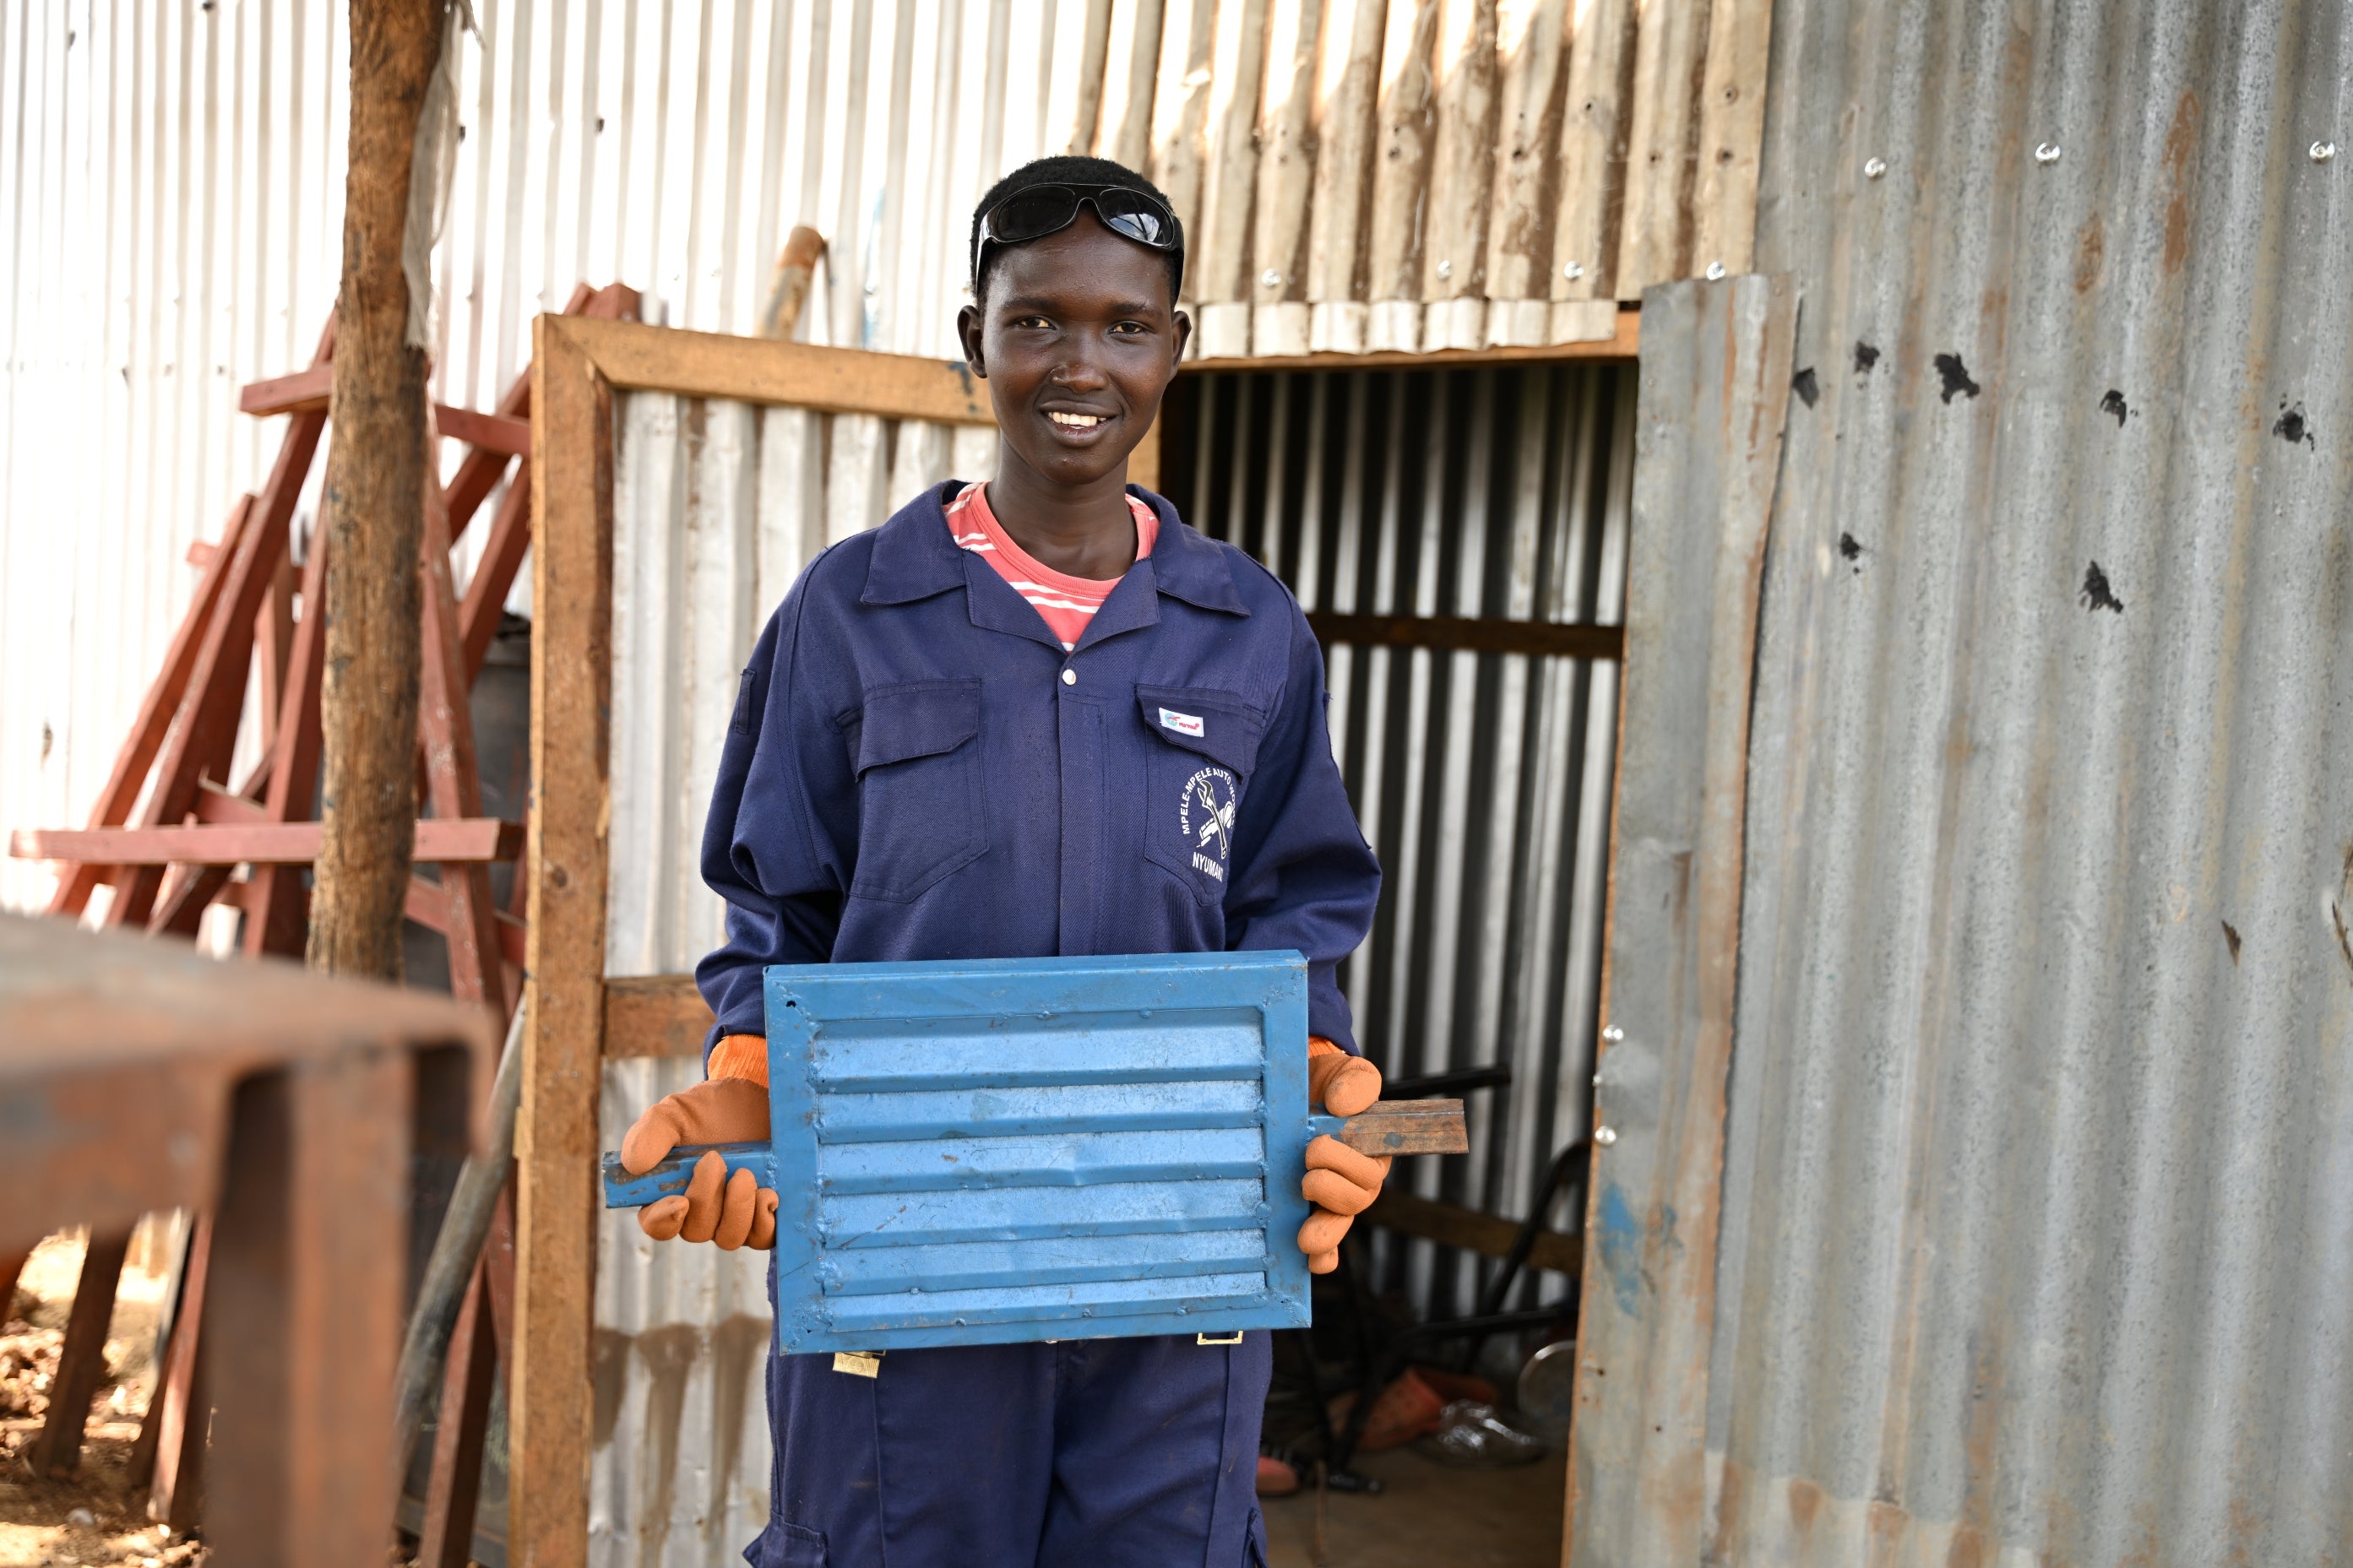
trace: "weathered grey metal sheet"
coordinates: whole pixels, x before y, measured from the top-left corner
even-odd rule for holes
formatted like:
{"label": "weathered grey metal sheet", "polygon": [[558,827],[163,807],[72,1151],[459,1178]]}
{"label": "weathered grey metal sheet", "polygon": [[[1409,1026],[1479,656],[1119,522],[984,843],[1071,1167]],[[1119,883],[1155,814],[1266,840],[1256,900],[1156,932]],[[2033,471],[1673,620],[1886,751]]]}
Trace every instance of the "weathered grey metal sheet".
{"label": "weathered grey metal sheet", "polygon": [[1781,0],[1775,19],[1758,263],[1796,276],[1806,296],[1798,357],[1819,397],[1792,406],[1757,679],[1741,983],[1708,1430],[1716,1479],[1711,1563],[2337,1563],[2353,1551],[2353,971],[2347,846],[2353,822],[2353,11],[2343,1],[2113,0],[1968,6],[1868,0]]}
{"label": "weathered grey metal sheet", "polygon": [[[1601,953],[1602,892],[1618,720],[1616,664],[1562,657],[1335,645],[1327,650],[1332,741],[1360,822],[1386,870],[1375,931],[1341,970],[1363,1048],[1391,1077],[1505,1066],[1513,1081],[1467,1097],[1472,1150],[1465,1158],[1410,1162],[1395,1175],[1423,1196],[1524,1217],[1558,1149],[1584,1135]],[[1163,477],[1189,521],[1252,552],[1314,612],[1616,624],[1622,616],[1634,423],[1631,372],[1591,365],[1525,365],[1436,371],[1208,374],[1180,381]],[[1470,1313],[1497,1265],[1470,1254],[1375,1232],[1376,1281],[1436,1318]],[[1571,1281],[1554,1272],[1524,1279],[1514,1306],[1559,1299]]]}
{"label": "weathered grey metal sheet", "polygon": [[1760,589],[1789,390],[1796,296],[1788,280],[1752,275],[1724,281],[1668,284],[1647,291],[1626,610],[1625,726],[1612,855],[1606,1030],[1595,1076],[1595,1123],[1570,1462],[1568,1563],[1577,1565],[1696,1563],[1705,1500],[1704,1434],[1727,1067],[1732,1054],[1750,699]]}

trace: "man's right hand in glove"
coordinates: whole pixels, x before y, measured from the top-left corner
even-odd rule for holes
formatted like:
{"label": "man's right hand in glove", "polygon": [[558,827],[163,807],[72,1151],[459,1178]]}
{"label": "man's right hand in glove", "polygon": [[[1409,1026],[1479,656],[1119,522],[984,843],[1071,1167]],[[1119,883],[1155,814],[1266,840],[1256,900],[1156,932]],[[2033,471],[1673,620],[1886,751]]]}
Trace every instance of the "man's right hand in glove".
{"label": "man's right hand in glove", "polygon": [[[681,1145],[769,1141],[769,1089],[748,1076],[717,1077],[659,1101],[640,1117],[623,1140],[620,1163],[630,1174],[643,1174]],[[684,1194],[663,1197],[638,1211],[640,1229],[653,1239],[713,1243],[725,1251],[744,1246],[765,1250],[774,1247],[778,1194],[756,1186],[750,1171],[739,1171],[728,1178],[722,1155],[712,1151],[698,1160]],[[765,1077],[765,1042],[755,1036],[728,1037],[712,1057],[714,1072],[754,1053],[738,1042],[751,1042]]]}

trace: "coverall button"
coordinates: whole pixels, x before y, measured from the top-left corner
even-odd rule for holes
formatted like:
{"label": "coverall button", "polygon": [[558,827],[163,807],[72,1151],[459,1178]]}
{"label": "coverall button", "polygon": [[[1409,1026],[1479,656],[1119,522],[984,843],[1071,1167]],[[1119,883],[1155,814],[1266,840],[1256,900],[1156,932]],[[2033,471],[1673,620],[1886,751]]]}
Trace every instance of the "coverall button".
{"label": "coverall button", "polygon": [[1060,678],[1063,684],[1067,686],[1075,685],[1077,677],[1074,669],[1066,668],[1062,670]]}

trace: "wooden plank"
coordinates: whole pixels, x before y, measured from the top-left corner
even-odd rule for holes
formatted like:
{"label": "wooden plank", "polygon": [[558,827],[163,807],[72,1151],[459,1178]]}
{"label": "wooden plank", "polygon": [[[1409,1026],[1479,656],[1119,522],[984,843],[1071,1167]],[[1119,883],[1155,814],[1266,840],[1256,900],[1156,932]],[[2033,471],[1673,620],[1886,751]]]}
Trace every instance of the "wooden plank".
{"label": "wooden plank", "polygon": [[[301,865],[316,859],[322,832],[320,823],[297,821],[79,830],[18,830],[11,836],[11,855],[19,858],[159,868],[169,865]],[[416,825],[415,858],[421,863],[466,864],[514,860],[525,843],[523,825],[491,818],[419,820]]]}
{"label": "wooden plank", "polygon": [[1372,1156],[1467,1153],[1469,1147],[1462,1100],[1449,1099],[1379,1101],[1344,1122],[1337,1141],[1350,1148]]}
{"label": "wooden plank", "polygon": [[209,1403],[197,1374],[212,1230],[210,1215],[195,1215],[184,1268],[180,1301],[168,1339],[164,1363],[138,1437],[132,1485],[146,1489],[148,1516],[182,1533],[198,1523],[203,1467],[209,1421]]}
{"label": "wooden plank", "polygon": [[484,451],[510,457],[529,458],[532,443],[532,428],[529,420],[438,405],[434,411],[438,431],[443,437],[461,441]]}
{"label": "wooden plank", "polygon": [[78,1471],[91,1402],[106,1372],[105,1344],[131,1233],[127,1230],[111,1235],[90,1235],[49,1391],[50,1405],[44,1425],[27,1452],[26,1460],[35,1475],[57,1478],[70,1476]]}
{"label": "wooden plank", "polygon": [[[205,564],[198,586],[166,652],[162,670],[148,690],[90,815],[90,826],[100,829],[126,823],[179,707],[223,594],[230,563],[253,521],[256,500],[248,494],[236,502],[218,544]],[[55,917],[81,914],[106,868],[81,864],[61,878],[47,911]]]}
{"label": "wooden plank", "polygon": [[[607,867],[604,814],[608,780],[611,666],[613,423],[611,387],[598,367],[608,347],[638,374],[691,369],[707,395],[743,395],[720,370],[771,389],[842,385],[858,354],[812,361],[800,346],[541,316],[535,324],[533,398],[537,436],[533,460],[535,633],[533,652],[532,774],[539,805],[531,816],[529,955],[522,1092],[518,1119],[517,1274],[511,1373],[509,1562],[518,1568],[571,1568],[587,1558],[595,1213]],[[796,373],[821,363],[840,366],[837,377]],[[940,385],[907,373],[905,384]]]}
{"label": "wooden plank", "polygon": [[[457,598],[451,577],[447,521],[438,487],[427,485],[418,565],[422,576],[418,744],[422,750],[429,800],[436,820],[463,820],[476,817],[482,807],[470,701],[470,681],[461,638]],[[486,863],[444,864],[440,882],[447,910],[444,925],[452,995],[480,1003],[502,1022],[508,1014],[495,904]]]}
{"label": "wooden plank", "polygon": [[1618,659],[1623,643],[1622,626],[1480,618],[1422,617],[1308,612],[1309,626],[1321,642],[1381,647],[1450,648],[1475,651],[1605,659]]}
{"label": "wooden plank", "polygon": [[[594,365],[609,389],[657,389],[685,396],[700,396],[955,424],[994,425],[987,390],[962,363],[655,327],[634,322],[549,317],[545,331],[561,336],[575,354]],[[534,486],[544,482],[534,456]]]}
{"label": "wooden plank", "polygon": [[[1518,1222],[1457,1205],[1417,1196],[1399,1183],[1391,1183],[1362,1216],[1366,1224],[1492,1258],[1507,1257],[1517,1237]],[[1546,1229],[1538,1232],[1526,1261],[1527,1267],[1574,1275],[1582,1272],[1582,1238]]]}
{"label": "wooden plank", "polygon": [[1636,17],[1634,0],[1591,0],[1579,7],[1573,33],[1560,134],[1558,201],[1550,265],[1551,299],[1557,303],[1616,298],[1617,240],[1626,180],[1626,71],[1633,44]]}
{"label": "wooden plank", "polygon": [[497,633],[503,606],[529,548],[531,534],[531,484],[529,465],[520,465],[501,502],[488,539],[469,584],[459,617],[467,688],[470,690]]}
{"label": "wooden plank", "polygon": [[1332,371],[1438,368],[1518,363],[1581,362],[1633,363],[1639,355],[1639,309],[1622,308],[1617,310],[1613,334],[1606,339],[1534,345],[1417,352],[1386,350],[1362,353],[1317,352],[1303,355],[1254,357],[1246,361],[1187,362],[1179,369],[1180,375],[1240,371]]}
{"label": "wooden plank", "polygon": [[1577,1564],[1696,1562],[1704,1555],[1707,1383],[1715,1296],[1726,1100],[1738,969],[1750,713],[1760,593],[1790,387],[1798,292],[1788,279],[1747,275],[1720,283],[1683,282],[1653,289],[1641,388],[1627,591],[1627,643],[1605,949],[1603,1038],[1595,1081],[1595,1141],[1586,1232],[1611,1237],[1586,1257],[1568,1498],[1570,1561]]}
{"label": "wooden plank", "polygon": [[1693,198],[1694,268],[1702,273],[1714,262],[1734,275],[1748,271],[1752,266],[1772,16],[1771,0],[1713,0],[1700,106],[1700,159]]}
{"label": "wooden plank", "polygon": [[613,978],[607,981],[604,1003],[605,1055],[609,1058],[671,1057],[700,1058],[715,1016],[698,991],[691,974]]}
{"label": "wooden plank", "polygon": [[[446,935],[449,918],[448,894],[441,885],[413,876],[405,897],[404,915],[434,933]],[[497,941],[502,962],[521,969],[526,962],[526,925],[522,918],[505,910],[497,911]]]}
{"label": "wooden plank", "polygon": [[304,413],[327,413],[332,380],[332,364],[316,364],[302,371],[249,383],[239,391],[239,412],[259,417]]}
{"label": "wooden plank", "polygon": [[[322,734],[319,693],[323,678],[325,579],[328,548],[326,531],[317,529],[310,541],[302,581],[303,615],[294,630],[289,676],[276,729],[277,745],[266,765],[269,775],[261,816],[269,822],[287,823],[311,819],[315,801]],[[309,890],[301,867],[262,865],[253,868],[241,944],[246,955],[302,956],[308,933]]]}
{"label": "wooden plank", "polygon": [[418,1568],[468,1568],[474,1531],[489,1411],[495,1383],[496,1353],[485,1261],[479,1261],[449,1339],[426,1495],[426,1509],[416,1563]]}

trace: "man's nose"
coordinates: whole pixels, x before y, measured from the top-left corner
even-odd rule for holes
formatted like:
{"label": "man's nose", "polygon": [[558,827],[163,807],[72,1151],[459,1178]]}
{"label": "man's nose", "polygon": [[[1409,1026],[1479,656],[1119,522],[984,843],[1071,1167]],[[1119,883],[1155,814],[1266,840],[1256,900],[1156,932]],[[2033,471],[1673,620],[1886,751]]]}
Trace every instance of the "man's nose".
{"label": "man's nose", "polygon": [[1052,378],[1055,384],[1074,392],[1093,392],[1107,386],[1110,381],[1106,369],[1090,345],[1078,345],[1072,350],[1055,369]]}

